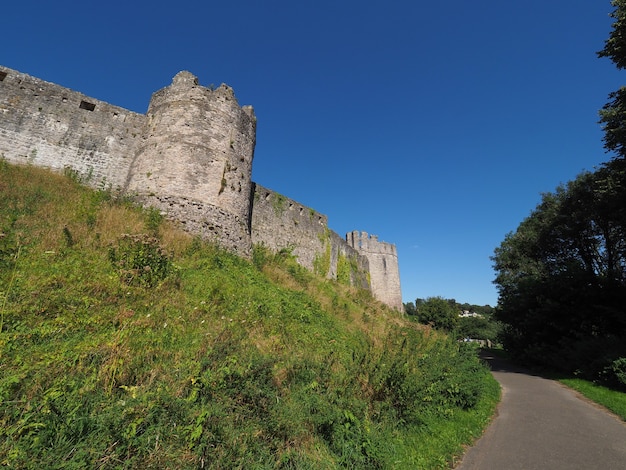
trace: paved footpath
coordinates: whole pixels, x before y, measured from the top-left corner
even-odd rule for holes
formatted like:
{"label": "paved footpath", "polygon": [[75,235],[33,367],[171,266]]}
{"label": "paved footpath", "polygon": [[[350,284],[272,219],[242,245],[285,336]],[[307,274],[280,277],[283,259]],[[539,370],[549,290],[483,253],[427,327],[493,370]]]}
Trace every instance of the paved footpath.
{"label": "paved footpath", "polygon": [[477,443],[467,451],[456,470],[592,470],[596,469],[617,470],[626,470],[626,423],[598,406],[589,402],[576,392],[554,381],[530,374],[492,357],[486,357],[491,366],[493,375],[502,387],[502,400],[498,407],[498,414]]}

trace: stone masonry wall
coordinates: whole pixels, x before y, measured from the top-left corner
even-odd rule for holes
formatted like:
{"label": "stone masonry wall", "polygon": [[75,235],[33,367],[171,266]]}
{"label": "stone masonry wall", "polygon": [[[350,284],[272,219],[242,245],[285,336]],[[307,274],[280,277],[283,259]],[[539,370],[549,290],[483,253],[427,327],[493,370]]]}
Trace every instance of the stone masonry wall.
{"label": "stone masonry wall", "polygon": [[140,140],[146,117],[56,85],[0,66],[0,155],[8,161],[19,164],[30,164],[61,171],[70,166],[94,185],[109,184],[115,187],[124,186],[134,152]]}
{"label": "stone masonry wall", "polygon": [[180,72],[175,76],[171,85],[153,94],[147,114],[147,121],[143,139],[130,170],[128,190],[135,193],[180,196],[221,207],[243,220],[249,219],[252,164],[256,135],[256,119],[251,107],[239,107],[231,87],[223,85],[214,90],[197,85],[197,78],[188,72]]}
{"label": "stone masonry wall", "polygon": [[311,270],[371,290],[376,298],[401,311],[402,305],[396,247],[361,232],[352,232],[343,239],[328,228],[326,216],[250,181],[256,136],[256,118],[251,106],[240,107],[231,88],[225,85],[213,90],[198,85],[197,78],[188,72],[181,72],[174,77],[171,85],[154,93],[146,115],[135,113],[5,67],[0,66],[0,157],[17,164],[30,164],[59,171],[69,168],[78,173],[90,186],[119,188],[134,195],[145,205],[156,207],[169,217],[179,221],[188,230],[243,256],[250,256],[252,243],[262,243],[274,250],[290,248],[300,264]]}
{"label": "stone masonry wall", "polygon": [[284,196],[262,186],[255,184],[253,197],[251,227],[252,240],[254,244],[261,243],[274,251],[278,251],[284,248],[291,248],[299,263],[311,271],[314,269],[314,260],[317,253],[324,252],[324,239],[327,228],[327,217]]}
{"label": "stone masonry wall", "polygon": [[192,232],[201,234],[204,238],[219,242],[227,248],[245,256],[250,256],[251,242],[249,230],[252,163],[256,138],[256,120],[252,107],[239,107],[232,89],[225,84],[214,90],[198,85],[197,77],[184,70],[175,76],[171,85],[153,94],[148,111],[142,141],[130,168],[127,190],[140,196],[144,203],[158,207],[180,221]]}
{"label": "stone masonry wall", "polygon": [[354,231],[346,234],[346,242],[369,259],[369,265],[370,281],[372,293],[376,298],[388,305],[399,310],[403,310],[399,272],[398,256],[395,245],[385,242],[378,241],[378,237],[374,235],[369,235],[365,232]]}
{"label": "stone masonry wall", "polygon": [[274,251],[289,248],[300,264],[310,270],[332,279],[337,279],[340,270],[344,268],[343,276],[349,276],[348,282],[353,285],[369,289],[368,274],[369,268],[368,259],[347,244],[345,240],[328,228],[327,217],[293,200],[255,183],[252,210],[252,244],[262,244]]}

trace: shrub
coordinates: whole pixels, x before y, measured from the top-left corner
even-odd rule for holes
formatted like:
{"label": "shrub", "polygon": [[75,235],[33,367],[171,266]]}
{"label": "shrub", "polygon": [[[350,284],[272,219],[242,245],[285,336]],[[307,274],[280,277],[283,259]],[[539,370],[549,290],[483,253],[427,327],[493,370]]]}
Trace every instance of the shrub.
{"label": "shrub", "polygon": [[146,234],[134,235],[125,234],[120,237],[117,248],[110,247],[109,258],[120,277],[121,281],[129,285],[148,287],[153,287],[163,280],[173,271],[173,267],[170,256],[160,245],[157,239]]}
{"label": "shrub", "polygon": [[144,210],[146,217],[146,228],[152,236],[157,237],[159,233],[159,229],[164,219],[164,217],[158,209],[152,207]]}
{"label": "shrub", "polygon": [[272,255],[269,249],[263,244],[254,244],[252,252],[252,259],[253,263],[257,269],[261,270],[269,261]]}
{"label": "shrub", "polygon": [[607,382],[623,390],[626,390],[626,357],[620,357],[620,358],[613,360],[609,365],[605,367],[603,375]]}

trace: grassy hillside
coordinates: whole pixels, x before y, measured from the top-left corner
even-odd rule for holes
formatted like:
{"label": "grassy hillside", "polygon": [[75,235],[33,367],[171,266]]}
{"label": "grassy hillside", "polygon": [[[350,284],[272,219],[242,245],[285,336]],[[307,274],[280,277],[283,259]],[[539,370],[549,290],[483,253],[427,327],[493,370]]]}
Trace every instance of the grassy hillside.
{"label": "grassy hillside", "polygon": [[498,387],[471,350],[382,306],[365,292],[316,277],[297,265],[289,253],[272,254],[258,246],[250,263],[183,233],[152,210],[141,210],[107,190],[95,191],[84,188],[71,173],[64,176],[33,168],[12,166],[0,160],[0,464],[9,468],[181,468],[311,469],[354,468],[445,468],[488,421],[498,397]]}

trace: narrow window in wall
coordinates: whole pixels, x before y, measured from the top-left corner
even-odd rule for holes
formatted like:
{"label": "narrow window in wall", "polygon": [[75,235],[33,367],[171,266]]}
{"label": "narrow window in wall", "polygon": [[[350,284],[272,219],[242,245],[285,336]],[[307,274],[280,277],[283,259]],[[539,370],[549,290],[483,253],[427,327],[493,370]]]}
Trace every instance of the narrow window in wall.
{"label": "narrow window in wall", "polygon": [[7,72],[0,71],[0,82],[4,80],[6,78],[7,74]]}
{"label": "narrow window in wall", "polygon": [[90,103],[83,100],[84,101],[81,101],[79,108],[84,109],[90,111],[94,111],[96,105],[94,103]]}

